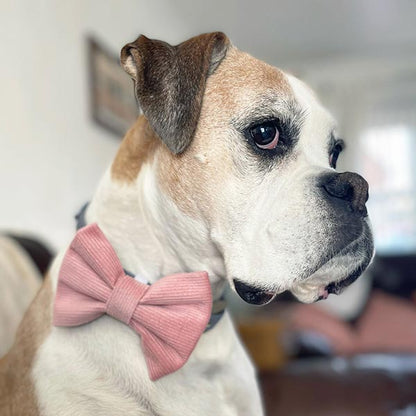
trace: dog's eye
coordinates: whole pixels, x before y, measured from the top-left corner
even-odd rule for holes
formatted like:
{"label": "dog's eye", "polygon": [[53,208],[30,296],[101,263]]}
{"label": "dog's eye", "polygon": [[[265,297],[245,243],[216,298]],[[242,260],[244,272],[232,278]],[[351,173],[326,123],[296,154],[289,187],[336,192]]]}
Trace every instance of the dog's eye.
{"label": "dog's eye", "polygon": [[332,168],[336,169],[336,166],[339,155],[342,151],[343,150],[343,146],[342,142],[337,142],[333,147],[330,154],[329,159],[329,163]]}
{"label": "dog's eye", "polygon": [[250,129],[250,134],[257,146],[262,149],[273,149],[277,146],[279,139],[279,132],[274,122],[270,121],[255,126]]}

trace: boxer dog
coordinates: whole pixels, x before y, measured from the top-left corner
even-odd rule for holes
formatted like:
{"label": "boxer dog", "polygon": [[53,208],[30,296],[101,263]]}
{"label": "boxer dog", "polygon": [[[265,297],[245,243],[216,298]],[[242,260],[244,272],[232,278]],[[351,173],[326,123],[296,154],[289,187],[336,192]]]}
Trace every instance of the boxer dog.
{"label": "boxer dog", "polygon": [[[307,86],[297,79],[235,48],[222,32],[199,35],[176,46],[142,36],[122,49],[121,64],[134,81],[136,97],[143,113],[125,137],[111,166],[105,174],[85,214],[85,223],[98,225],[114,249],[123,267],[152,283],[170,273],[200,271],[208,272],[214,302],[220,298],[227,284],[246,302],[257,305],[268,303],[279,293],[289,289],[302,302],[312,302],[342,290],[362,273],[372,259],[373,245],[365,204],[368,197],[368,184],[359,174],[336,171],[336,161],[344,143],[337,137],[335,122]],[[178,370],[155,381],[149,379],[139,336],[126,325],[106,315],[87,324],[69,328],[52,326],[54,297],[64,251],[56,259],[44,284],[21,324],[15,345],[2,362],[0,383],[2,414],[33,416],[135,415],[182,416],[188,415],[255,416],[263,414],[254,368],[237,336],[227,311],[213,328],[203,333],[186,364]]]}

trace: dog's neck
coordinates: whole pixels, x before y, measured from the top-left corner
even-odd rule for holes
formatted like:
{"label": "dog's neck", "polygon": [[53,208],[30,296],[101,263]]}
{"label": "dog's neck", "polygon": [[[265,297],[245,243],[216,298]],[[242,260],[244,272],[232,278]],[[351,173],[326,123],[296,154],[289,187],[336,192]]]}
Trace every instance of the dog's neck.
{"label": "dog's neck", "polygon": [[201,224],[183,215],[172,201],[168,200],[159,191],[156,183],[152,164],[145,164],[141,169],[136,181],[129,184],[121,184],[113,179],[110,170],[107,171],[86,211],[85,218],[87,223],[98,223],[114,248],[124,268],[130,272],[141,276],[151,283],[168,274],[200,270],[204,270],[209,273],[214,299],[220,298],[224,290],[225,285],[223,260],[213,243],[206,237],[208,233],[203,229]]}

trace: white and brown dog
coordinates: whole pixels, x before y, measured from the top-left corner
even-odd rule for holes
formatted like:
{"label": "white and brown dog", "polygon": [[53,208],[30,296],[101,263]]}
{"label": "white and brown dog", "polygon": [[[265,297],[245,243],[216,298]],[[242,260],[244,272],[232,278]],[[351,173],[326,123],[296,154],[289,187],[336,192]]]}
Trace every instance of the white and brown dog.
{"label": "white and brown dog", "polygon": [[[265,304],[281,291],[290,290],[302,301],[311,302],[339,291],[358,277],[370,262],[373,246],[365,205],[368,194],[367,182],[357,174],[335,172],[336,160],[343,143],[336,137],[334,121],[309,89],[299,80],[236,49],[221,32],[197,36],[175,47],[143,36],[124,47],[121,54],[122,65],[134,80],[137,99],[144,113],[126,135],[114,161],[104,177],[86,213],[87,223],[97,222],[115,250],[123,266],[152,282],[172,272],[205,270],[209,273],[214,299],[219,299],[227,283],[246,301],[253,304]],[[179,370],[154,382],[149,380],[138,336],[130,328],[106,315],[89,324],[73,328],[53,328],[51,321],[56,283],[63,255],[58,255],[44,284],[21,324],[15,345],[1,363],[0,407],[2,415],[78,415],[222,415],[259,415],[263,412],[254,369],[237,336],[227,312],[213,329],[203,334],[187,363]]]}

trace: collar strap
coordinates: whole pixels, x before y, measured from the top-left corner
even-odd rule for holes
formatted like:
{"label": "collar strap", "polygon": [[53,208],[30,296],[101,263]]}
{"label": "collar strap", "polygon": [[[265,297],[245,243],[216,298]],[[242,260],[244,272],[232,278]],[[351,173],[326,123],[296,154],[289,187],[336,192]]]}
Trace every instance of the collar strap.
{"label": "collar strap", "polygon": [[[226,302],[223,295],[218,299],[213,302],[212,310],[210,319],[204,332],[208,331],[215,327],[220,320],[224,314],[226,306]],[[76,225],[76,229],[79,230],[87,225],[86,218],[86,212],[89,204],[87,201],[82,207],[79,212],[75,215]],[[142,282],[142,279],[125,269],[124,268],[124,272],[128,275]],[[149,281],[144,283],[150,285]]]}

